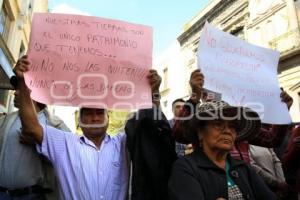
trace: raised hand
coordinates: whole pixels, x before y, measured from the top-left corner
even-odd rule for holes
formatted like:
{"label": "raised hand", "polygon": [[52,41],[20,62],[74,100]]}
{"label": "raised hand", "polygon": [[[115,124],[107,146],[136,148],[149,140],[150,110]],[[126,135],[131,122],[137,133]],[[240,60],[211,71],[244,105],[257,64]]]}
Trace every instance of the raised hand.
{"label": "raised hand", "polygon": [[288,96],[290,95],[282,89],[282,91],[280,95],[281,99],[281,101],[285,103],[287,106],[289,110],[291,106],[292,106],[293,102],[293,101],[292,97]]}
{"label": "raised hand", "polygon": [[16,75],[19,79],[23,79],[24,77],[24,75],[23,74],[29,70],[29,67],[30,63],[28,59],[28,57],[29,56],[25,55],[21,57],[17,62],[13,70]]}
{"label": "raised hand", "polygon": [[149,82],[151,89],[152,93],[159,92],[159,89],[161,82],[162,79],[161,78],[157,72],[157,71],[152,69],[149,71],[149,75],[148,73],[147,78]]}

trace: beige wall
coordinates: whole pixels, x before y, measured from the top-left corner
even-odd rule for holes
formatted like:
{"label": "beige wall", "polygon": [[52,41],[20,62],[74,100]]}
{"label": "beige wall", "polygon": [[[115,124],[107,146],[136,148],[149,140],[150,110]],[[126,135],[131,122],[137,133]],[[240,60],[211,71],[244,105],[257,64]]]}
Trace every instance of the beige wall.
{"label": "beige wall", "polygon": [[[263,5],[265,2],[267,10],[260,15],[250,18],[251,20],[248,26],[248,36],[249,42],[269,48],[271,48],[281,52],[281,58],[279,64],[279,72],[278,77],[280,85],[286,91],[293,97],[294,103],[290,111],[293,121],[300,122],[300,104],[298,94],[300,88],[293,88],[293,86],[300,82],[300,33],[299,24],[300,8],[296,7],[293,0],[278,0],[267,2],[261,1]],[[250,8],[250,16],[252,14]]]}
{"label": "beige wall", "polygon": [[9,36],[6,42],[6,44],[12,56],[11,60],[15,63],[19,56],[21,44],[22,41],[26,50],[28,47],[31,24],[32,12],[48,12],[48,0],[13,0],[7,1],[9,0],[3,0],[2,3],[6,3],[11,22],[9,30]]}
{"label": "beige wall", "polygon": [[278,75],[280,83],[280,84],[293,98],[294,102],[290,110],[290,114],[291,114],[294,121],[299,122],[300,122],[300,103],[298,93],[300,92],[300,88],[296,89],[297,90],[292,89],[293,85],[295,85],[298,83],[300,83],[300,65],[298,65],[298,66],[284,71]]}
{"label": "beige wall", "polygon": [[[161,107],[164,113],[169,120],[173,117],[172,108],[172,102],[178,98],[182,98],[185,94],[184,88],[181,86],[185,84],[184,70],[183,65],[185,58],[180,52],[180,44],[176,41],[159,57],[155,59],[154,63],[154,67],[158,72],[162,78],[162,81],[160,89],[161,93]],[[165,68],[167,71],[164,72]],[[167,76],[167,78],[164,77]]]}

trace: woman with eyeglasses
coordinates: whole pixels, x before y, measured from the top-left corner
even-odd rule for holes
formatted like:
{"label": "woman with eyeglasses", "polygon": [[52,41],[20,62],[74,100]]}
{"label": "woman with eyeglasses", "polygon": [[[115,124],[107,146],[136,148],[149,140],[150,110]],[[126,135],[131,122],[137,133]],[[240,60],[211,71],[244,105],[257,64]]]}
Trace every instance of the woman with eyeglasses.
{"label": "woman with eyeglasses", "polygon": [[188,123],[188,128],[186,135],[195,148],[193,153],[177,160],[173,165],[172,174],[169,181],[169,195],[171,200],[214,200],[218,199],[235,200],[251,199],[268,200],[276,199],[275,195],[271,192],[260,177],[247,165],[242,161],[238,161],[231,158],[229,153],[236,141],[237,137],[237,133],[243,135],[247,134],[250,135],[260,130],[261,122],[257,113],[250,109],[242,107],[233,107],[223,101],[212,101],[201,104],[196,113]]}

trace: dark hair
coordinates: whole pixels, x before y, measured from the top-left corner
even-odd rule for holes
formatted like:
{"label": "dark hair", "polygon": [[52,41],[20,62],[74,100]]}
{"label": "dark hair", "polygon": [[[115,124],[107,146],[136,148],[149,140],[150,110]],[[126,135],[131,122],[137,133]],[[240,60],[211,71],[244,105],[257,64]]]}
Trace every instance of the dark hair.
{"label": "dark hair", "polygon": [[42,110],[46,108],[46,104],[45,104],[35,101],[36,104],[40,110]]}
{"label": "dark hair", "polygon": [[199,144],[198,133],[200,129],[205,128],[207,121],[203,120],[200,120],[195,117],[194,117],[188,122],[187,122],[186,126],[188,127],[184,128],[184,134],[188,141],[189,139],[190,143],[192,143],[195,148],[199,147]]}
{"label": "dark hair", "polygon": [[174,105],[178,102],[184,102],[182,103],[186,102],[181,98],[179,98],[177,99],[172,102],[172,107],[174,107]]}

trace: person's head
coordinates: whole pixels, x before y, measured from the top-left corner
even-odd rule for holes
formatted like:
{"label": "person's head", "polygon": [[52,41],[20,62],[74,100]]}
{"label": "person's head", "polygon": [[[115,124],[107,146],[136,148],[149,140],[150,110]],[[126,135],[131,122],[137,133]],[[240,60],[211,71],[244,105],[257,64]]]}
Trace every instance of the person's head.
{"label": "person's head", "polygon": [[[20,105],[19,100],[19,90],[15,90],[14,95],[14,107],[19,108]],[[33,100],[34,105],[37,112],[38,112],[44,109],[46,106],[45,104],[38,102]]]}
{"label": "person's head", "polygon": [[177,99],[173,101],[172,106],[172,111],[174,115],[174,117],[179,117],[180,110],[183,108],[185,102],[184,100],[180,98],[181,99]]}
{"label": "person's head", "polygon": [[106,132],[108,125],[108,113],[106,109],[96,108],[88,108],[84,107],[80,109],[79,114],[79,126],[80,126],[82,130],[84,135],[88,137],[94,137],[101,136],[106,133]]}
{"label": "person's head", "polygon": [[204,123],[206,124],[202,126],[203,127],[198,129],[198,133],[197,133],[199,145],[200,146],[205,149],[206,148],[215,149],[221,151],[228,152],[233,148],[237,135],[237,121],[235,120],[224,120],[218,119],[216,120],[210,120]]}
{"label": "person's head", "polygon": [[261,122],[259,117],[257,113],[249,108],[241,107],[234,107],[230,105],[223,101],[211,101],[203,103],[198,109],[197,112],[189,123],[189,129],[187,135],[191,143],[193,143],[196,148],[202,148],[205,152],[208,148],[211,151],[218,151],[229,152],[233,147],[236,139],[243,140],[253,136],[258,133],[261,126]]}

